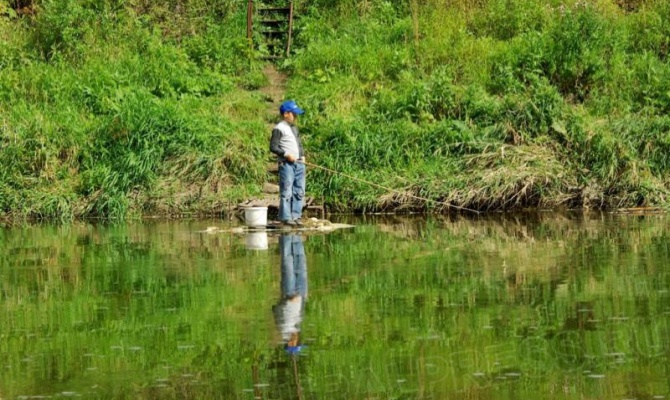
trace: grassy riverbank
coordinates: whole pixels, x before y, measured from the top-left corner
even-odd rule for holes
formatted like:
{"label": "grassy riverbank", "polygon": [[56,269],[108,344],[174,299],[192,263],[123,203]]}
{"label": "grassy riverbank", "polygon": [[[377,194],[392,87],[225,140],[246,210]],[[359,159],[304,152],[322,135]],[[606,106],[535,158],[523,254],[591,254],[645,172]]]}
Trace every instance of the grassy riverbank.
{"label": "grassy riverbank", "polygon": [[244,12],[230,4],[201,15],[195,15],[207,6],[206,2],[191,1],[187,9],[147,2],[131,7],[122,2],[82,2],[53,0],[36,5],[32,15],[21,18],[7,17],[1,19],[0,115],[2,119],[0,190],[0,211],[15,217],[70,219],[78,217],[125,217],[131,215],[221,211],[229,202],[255,192],[264,172],[265,138],[264,99],[256,89],[266,83],[261,68],[247,45]]}
{"label": "grassy riverbank", "polygon": [[[612,1],[585,2],[520,0],[516,1],[491,0],[478,2],[414,1],[402,12],[386,3],[363,2],[333,19],[317,17],[303,21],[302,52],[287,64],[294,76],[292,90],[300,99],[308,99],[307,109],[318,111],[309,117],[310,148],[317,163],[412,194],[478,209],[505,209],[517,207],[593,207],[598,208],[667,205],[670,125],[670,69],[668,58],[670,31],[670,6],[667,2],[649,1],[617,5]],[[319,174],[311,187],[344,207],[374,208],[422,205],[403,194],[384,194],[366,185],[353,185],[347,180]]]}
{"label": "grassy riverbank", "polygon": [[[312,168],[307,191],[337,210],[447,209],[413,200],[414,195],[481,210],[520,208],[667,206],[670,135],[670,5],[661,0],[576,2],[572,1],[502,0],[440,2],[433,0],[403,2],[318,0],[294,2],[298,13],[293,57],[279,63],[289,76],[287,96],[297,98],[309,112],[300,120],[309,161],[396,190],[386,191]],[[216,213],[246,197],[257,195],[267,176],[267,99],[258,89],[265,85],[260,50],[250,50],[246,40],[246,5],[231,1],[211,7],[201,0],[176,2],[44,0],[16,13],[15,2],[0,2],[0,214],[15,218],[125,217],[151,214]]]}

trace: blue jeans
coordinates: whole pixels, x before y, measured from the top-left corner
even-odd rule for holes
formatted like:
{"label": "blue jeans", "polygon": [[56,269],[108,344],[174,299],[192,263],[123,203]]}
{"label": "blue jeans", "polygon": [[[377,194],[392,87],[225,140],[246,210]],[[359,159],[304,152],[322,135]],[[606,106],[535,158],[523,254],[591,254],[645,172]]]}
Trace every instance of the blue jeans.
{"label": "blue jeans", "polygon": [[281,264],[281,289],[283,298],[288,298],[299,295],[305,300],[307,296],[307,266],[305,252],[301,235],[287,234],[280,236],[279,241]]}
{"label": "blue jeans", "polygon": [[296,162],[292,163],[284,162],[279,162],[279,186],[280,190],[279,213],[279,220],[284,221],[301,218],[302,212],[303,200],[305,192],[305,164]]}

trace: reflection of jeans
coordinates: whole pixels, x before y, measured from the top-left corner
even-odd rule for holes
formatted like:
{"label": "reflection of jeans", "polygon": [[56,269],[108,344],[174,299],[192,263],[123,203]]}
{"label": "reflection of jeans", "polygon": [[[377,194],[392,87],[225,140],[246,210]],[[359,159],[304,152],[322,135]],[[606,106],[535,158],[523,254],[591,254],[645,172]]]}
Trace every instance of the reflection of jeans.
{"label": "reflection of jeans", "polygon": [[285,235],[280,235],[279,242],[281,261],[281,284],[282,296],[285,298],[299,295],[303,297],[303,302],[307,295],[307,269],[305,253],[301,235],[290,234]]}
{"label": "reflection of jeans", "polygon": [[302,202],[305,192],[305,164],[296,162],[290,163],[285,161],[279,163],[279,180],[280,192],[279,215],[279,219],[283,221],[300,218],[302,213]]}

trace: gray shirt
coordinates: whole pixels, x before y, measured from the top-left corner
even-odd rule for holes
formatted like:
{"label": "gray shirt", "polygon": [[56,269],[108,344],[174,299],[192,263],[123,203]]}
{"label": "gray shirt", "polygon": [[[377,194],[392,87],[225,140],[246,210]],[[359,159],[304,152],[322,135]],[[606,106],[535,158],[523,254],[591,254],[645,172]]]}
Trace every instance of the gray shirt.
{"label": "gray shirt", "polygon": [[286,155],[290,154],[297,158],[302,159],[304,156],[303,149],[300,140],[298,128],[294,125],[290,125],[286,121],[282,121],[273,128],[270,144],[270,151],[277,155],[279,161],[286,161]]}

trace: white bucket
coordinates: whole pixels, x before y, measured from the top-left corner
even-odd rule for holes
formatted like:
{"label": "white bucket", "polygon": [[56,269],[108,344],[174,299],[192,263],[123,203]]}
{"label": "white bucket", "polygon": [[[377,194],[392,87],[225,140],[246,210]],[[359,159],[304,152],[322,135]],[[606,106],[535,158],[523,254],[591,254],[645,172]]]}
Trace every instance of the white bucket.
{"label": "white bucket", "polygon": [[246,237],[246,248],[252,250],[264,250],[268,249],[268,236],[266,232],[251,232]]}
{"label": "white bucket", "polygon": [[245,221],[246,225],[250,227],[265,226],[267,225],[267,207],[250,207],[245,209]]}

